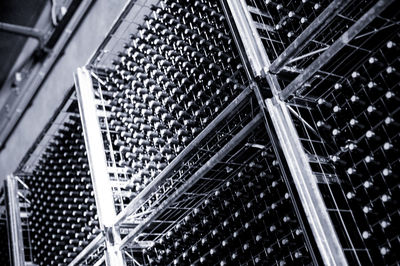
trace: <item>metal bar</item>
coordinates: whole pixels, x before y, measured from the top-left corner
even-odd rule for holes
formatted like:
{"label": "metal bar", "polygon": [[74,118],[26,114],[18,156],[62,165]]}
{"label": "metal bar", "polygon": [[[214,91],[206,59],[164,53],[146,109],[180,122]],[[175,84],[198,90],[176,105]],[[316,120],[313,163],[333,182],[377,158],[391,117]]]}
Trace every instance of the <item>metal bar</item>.
{"label": "metal bar", "polygon": [[[253,84],[254,88],[253,89],[256,95],[257,100],[261,110],[262,110],[266,130],[272,144],[275,153],[280,163],[282,172],[284,176],[284,180],[289,192],[292,196],[294,200],[293,205],[298,218],[300,220],[302,228],[305,232],[309,232],[309,228],[303,220],[303,216],[301,211],[298,206],[302,203],[298,201],[288,179],[288,176],[290,176],[290,171],[288,168],[286,160],[281,148],[280,141],[277,136],[274,129],[273,124],[271,120],[270,115],[267,109],[266,104],[260,91],[260,88],[255,84]],[[304,235],[310,247],[310,253],[312,257],[314,264],[318,265],[322,262],[318,251],[314,248],[316,244],[310,237],[308,233],[304,234]],[[269,82],[272,83],[276,81],[276,77],[272,77],[271,73],[266,73],[266,76]],[[279,86],[279,84],[274,86]]]}
{"label": "metal bar", "polygon": [[42,31],[35,28],[17,25],[8,23],[0,22],[0,31],[21,35],[38,39],[41,44],[43,43],[44,35]]}
{"label": "metal bar", "polygon": [[288,110],[294,115],[296,116],[296,118],[300,120],[311,132],[317,136],[319,136],[321,140],[322,138],[318,132],[306,121],[303,117],[294,110],[291,106],[287,106]]}
{"label": "metal bar", "polygon": [[313,55],[316,54],[320,53],[328,49],[330,47],[326,47],[316,50],[313,51],[306,54],[304,54],[302,55],[289,60],[289,64],[303,59]]}
{"label": "metal bar", "polygon": [[349,1],[347,0],[335,0],[294,40],[285,50],[284,52],[280,54],[270,66],[268,71],[273,74],[277,74],[284,65],[291,59],[300,51],[319,33],[323,30],[325,26],[331,22],[338,13],[346,7]]}
{"label": "metal bar", "polygon": [[347,265],[347,262],[335,230],[332,224],[317,183],[316,177],[314,176],[295,128],[292,122],[288,111],[284,102],[278,101],[273,102],[271,99],[267,99],[266,104],[280,143],[284,143],[281,147],[285,156],[289,168],[291,173],[305,212],[307,217],[317,245],[325,265]]}
{"label": "metal bar", "polygon": [[270,65],[270,62],[267,56],[263,45],[260,38],[257,30],[252,19],[246,3],[242,0],[226,0],[227,2],[237,29],[242,41],[245,46],[245,51],[249,60],[254,73],[257,76],[262,76],[264,68]]}
{"label": "metal bar", "polygon": [[121,247],[127,246],[130,240],[131,240],[139,234],[153,221],[161,214],[163,210],[169,207],[177,198],[181,197],[183,193],[189,189],[192,185],[204,175],[208,172],[217,164],[247,136],[250,132],[254,130],[257,125],[262,121],[262,115],[263,114],[259,113],[237,134],[223,147],[208,161],[198,170],[182,185],[169,197],[163,202],[155,209],[154,209],[152,214],[148,216],[145,220],[129,233],[126,237],[122,239],[121,243]]}
{"label": "metal bar", "polygon": [[92,266],[98,266],[102,265],[105,260],[105,256],[104,255]]}
{"label": "metal bar", "polygon": [[340,50],[355,37],[360,32],[379,15],[382,11],[386,9],[394,0],[380,0],[371,8],[355,23],[321,55],[299,75],[282,91],[279,94],[281,100],[286,100],[290,95],[296,91],[315,73],[323,66]]}
{"label": "metal bar", "polygon": [[10,231],[12,250],[11,249],[12,255],[11,253],[13,265],[24,265],[25,263],[24,246],[23,239],[21,222],[20,213],[20,209],[18,197],[18,183],[13,175],[8,175],[5,181],[6,191],[6,196],[8,219],[8,227]]}
{"label": "metal bar", "polygon": [[[306,217],[304,209],[298,206],[298,205],[302,206],[302,202],[299,197],[297,191],[289,182],[287,176],[291,176],[291,172],[288,166],[287,158],[283,152],[282,148],[285,144],[278,137],[271,118],[272,114],[268,112],[264,99],[257,84],[253,84],[253,89],[263,114],[267,132],[273,144],[274,151],[282,166],[282,169],[288,189],[292,196],[296,199],[294,203],[295,210],[301,222],[302,228],[306,232],[305,236],[310,249],[314,251],[311,254],[313,262],[318,265],[323,263],[321,254],[320,253],[316,242],[313,237],[308,237],[311,236],[311,226],[305,221],[303,221],[303,217]],[[271,74],[266,70],[269,65],[269,58],[263,62],[266,63],[261,71],[265,77],[275,97],[277,98],[277,92],[281,90],[277,77]],[[240,38],[234,38],[237,39],[246,38],[245,34],[236,32],[235,33]],[[239,18],[236,18],[236,26],[240,26],[240,22]],[[242,43],[246,43],[246,49],[247,47],[246,39],[242,39]],[[244,52],[240,56],[245,57]],[[288,123],[293,123],[290,119]],[[265,53],[265,49],[261,51]]]}
{"label": "metal bar", "polygon": [[135,241],[135,242],[130,244],[129,247],[129,248],[136,249],[142,249],[150,247],[154,244],[154,241]]}
{"label": "metal bar", "polygon": [[183,162],[183,158],[191,154],[192,150],[199,145],[205,138],[208,135],[214,130],[216,126],[224,120],[235,111],[240,104],[246,99],[251,92],[251,88],[247,87],[203,130],[160,174],[143,190],[120,212],[116,218],[115,224],[119,224],[123,222],[125,218],[142,205],[153,192],[169,177],[171,172],[180,164]]}
{"label": "metal bar", "polygon": [[107,163],[101,130],[98,118],[96,114],[96,107],[92,79],[89,71],[85,68],[78,68],[74,75],[78,99],[79,109],[81,114],[84,136],[93,186],[100,225],[105,234],[107,247],[106,256],[107,265],[124,265],[123,257],[119,247],[119,243],[120,239],[119,232],[115,227],[114,222],[116,214],[111,184],[107,169]]}
{"label": "metal bar", "polygon": [[252,23],[254,24],[255,28],[268,31],[273,32],[275,31],[273,27],[269,25],[268,25],[258,22],[253,21]]}
{"label": "metal bar", "polygon": [[88,257],[88,255],[98,248],[103,242],[105,239],[104,240],[104,235],[100,234],[98,234],[80,253],[67,265],[72,266],[79,265],[80,262],[84,259]]}
{"label": "metal bar", "polygon": [[247,6],[247,8],[249,11],[250,12],[258,15],[267,17],[271,19],[272,19],[272,16],[268,13],[270,12],[263,11],[258,8],[251,6]]}

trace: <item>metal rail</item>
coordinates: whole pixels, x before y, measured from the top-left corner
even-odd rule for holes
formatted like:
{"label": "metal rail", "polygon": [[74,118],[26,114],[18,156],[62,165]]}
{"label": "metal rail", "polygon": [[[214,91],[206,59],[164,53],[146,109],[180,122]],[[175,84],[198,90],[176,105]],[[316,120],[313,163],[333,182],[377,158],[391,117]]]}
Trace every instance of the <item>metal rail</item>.
{"label": "metal rail", "polygon": [[45,33],[40,30],[35,28],[18,25],[8,23],[0,22],[0,32],[2,31],[15,34],[31,37],[36,38],[39,42],[41,46],[43,45]]}
{"label": "metal rail", "polygon": [[115,224],[119,225],[124,222],[127,217],[141,206],[148,198],[170,175],[173,170],[182,163],[184,158],[189,155],[193,151],[195,147],[199,146],[202,141],[214,130],[216,126],[229,116],[242,103],[249,96],[251,92],[251,88],[247,87],[203,130],[200,133],[168,166],[143,190],[117,215],[116,219]]}
{"label": "metal rail", "polygon": [[12,250],[12,259],[13,265],[24,265],[25,263],[24,247],[21,222],[19,201],[18,196],[18,180],[12,175],[8,175],[5,181],[6,197],[7,206],[8,226],[9,230],[10,228],[11,243],[13,247]]}
{"label": "metal rail", "polygon": [[135,237],[139,234],[153,221],[162,214],[162,211],[172,205],[176,199],[180,197],[186,191],[198,180],[214,167],[225,156],[241,142],[262,120],[262,114],[260,113],[254,117],[252,121],[248,124],[237,134],[223,147],[206,163],[198,170],[182,185],[167,199],[162,203],[141,223],[129,233],[126,237],[122,239],[121,244],[121,249],[125,246]]}
{"label": "metal rail", "polygon": [[119,231],[114,224],[116,213],[110,179],[108,175],[105,151],[99,122],[96,111],[96,107],[93,86],[90,72],[85,68],[79,68],[74,75],[83,128],[91,175],[99,219],[100,225],[105,234],[107,250],[106,255],[107,265],[124,265],[123,257],[119,247],[120,236]]}
{"label": "metal rail", "polygon": [[295,128],[289,114],[285,103],[278,100],[274,103],[272,99],[267,99],[266,104],[272,119],[273,124],[280,142],[283,143],[282,148],[300,198],[303,204],[303,207],[323,260],[326,265],[347,265],[347,262],[335,230],[333,226],[317,184],[317,180],[312,171]]}
{"label": "metal rail", "polygon": [[[254,90],[256,97],[264,118],[265,128],[270,139],[272,144],[273,149],[280,163],[284,179],[289,192],[294,200],[293,205],[297,216],[300,222],[302,229],[306,232],[310,232],[310,227],[305,223],[303,211],[298,205],[302,205],[297,194],[292,187],[288,179],[288,176],[291,176],[291,173],[280,143],[272,122],[271,115],[267,108],[265,100],[262,95],[258,86],[255,83],[253,90]],[[319,251],[314,248],[316,244],[313,240],[308,233],[304,235],[306,240],[310,247],[310,253],[315,264],[321,264],[321,258],[319,254]],[[271,76],[271,73],[266,73],[266,76]]]}
{"label": "metal rail", "polygon": [[245,46],[245,51],[249,60],[253,70],[256,76],[262,76],[265,67],[270,65],[270,61],[265,52],[265,50],[260,38],[257,30],[252,20],[245,1],[241,0],[226,0],[230,9],[234,21],[236,25],[237,29],[242,41]]}
{"label": "metal rail", "polygon": [[338,13],[346,7],[349,2],[348,0],[335,0],[294,40],[285,50],[285,51],[278,56],[272,63],[269,68],[269,72],[273,74],[277,74],[283,66],[287,63],[300,51],[308,44],[310,40],[323,30],[325,26],[331,22]]}
{"label": "metal rail", "polygon": [[356,22],[343,34],[324,52],[299,75],[282,91],[278,94],[281,100],[285,100],[295,92],[337,53],[353,39],[360,32],[370,23],[383,11],[391,4],[396,0],[380,0],[371,8]]}

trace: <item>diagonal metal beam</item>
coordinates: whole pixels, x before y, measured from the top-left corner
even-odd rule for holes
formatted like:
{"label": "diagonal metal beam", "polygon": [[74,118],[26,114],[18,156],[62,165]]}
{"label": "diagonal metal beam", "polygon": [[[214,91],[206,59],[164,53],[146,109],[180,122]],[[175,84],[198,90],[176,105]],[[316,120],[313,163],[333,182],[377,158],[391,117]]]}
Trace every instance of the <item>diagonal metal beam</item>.
{"label": "diagonal metal beam", "polygon": [[190,155],[194,148],[198,146],[205,138],[209,134],[214,130],[216,126],[224,120],[237,109],[239,105],[245,101],[251,92],[251,88],[247,86],[236,98],[202,131],[160,174],[143,190],[128,204],[128,206],[119,213],[116,218],[116,224],[120,224],[132,213],[139,208],[160,185],[169,177],[171,172],[179,165],[186,156]]}
{"label": "diagonal metal beam", "polygon": [[251,121],[222,148],[208,161],[198,170],[182,185],[168,198],[163,202],[154,210],[152,214],[148,216],[145,220],[129,233],[126,237],[122,239],[121,244],[121,249],[125,246],[135,237],[139,234],[153,221],[162,214],[162,211],[170,206],[197,181],[213,168],[217,164],[231,151],[242,141],[244,140],[247,135],[255,129],[257,125],[259,125],[262,120],[262,114],[260,113],[254,117],[252,121]]}
{"label": "diagonal metal beam", "polygon": [[354,38],[383,11],[392,3],[396,0],[380,0],[371,8],[355,23],[341,36],[322,54],[310,65],[287,86],[284,90],[279,93],[280,100],[286,100],[290,95],[296,91],[323,66],[337,53],[345,46]]}
{"label": "diagonal metal beam", "polygon": [[284,52],[280,54],[278,58],[271,64],[269,68],[269,72],[273,74],[277,74],[282,68],[286,64],[300,51],[319,33],[323,30],[325,26],[329,24],[339,12],[345,8],[349,2],[348,0],[335,0],[294,40],[285,50]]}

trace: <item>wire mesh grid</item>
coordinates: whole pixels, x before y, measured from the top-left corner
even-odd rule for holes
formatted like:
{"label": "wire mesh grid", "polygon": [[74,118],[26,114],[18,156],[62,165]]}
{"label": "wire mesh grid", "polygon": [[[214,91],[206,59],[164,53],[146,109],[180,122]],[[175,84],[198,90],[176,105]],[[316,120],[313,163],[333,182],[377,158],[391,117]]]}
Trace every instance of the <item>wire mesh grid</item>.
{"label": "wire mesh grid", "polygon": [[[32,196],[32,188],[27,185],[27,181],[38,180],[34,177],[37,173],[33,172],[39,168],[36,168],[47,160],[46,154],[55,147],[66,144],[59,140],[60,134],[71,134],[69,131],[69,126],[77,123],[80,119],[76,94],[72,88],[67,94],[63,102],[52,117],[25,156],[19,166],[15,174],[18,182],[19,211],[21,219],[21,228],[25,252],[25,262],[33,262],[33,252],[37,253],[41,251],[33,250],[33,238],[38,236],[37,230],[34,232],[30,225],[35,222],[31,219],[33,210],[30,199]],[[86,150],[79,150],[78,153],[84,155],[86,154]],[[54,182],[47,178],[41,182]],[[45,183],[38,186],[43,187],[49,184]],[[70,169],[68,165],[63,165],[66,169]],[[42,202],[46,202],[45,197]],[[80,169],[79,168],[71,168],[72,169]],[[79,149],[82,149],[82,144]],[[36,199],[36,204],[39,202]],[[88,265],[93,265],[88,262]],[[50,203],[46,205],[51,206]]]}
{"label": "wire mesh grid", "polygon": [[[156,242],[161,238],[166,237],[178,224],[182,224],[193,209],[202,209],[207,207],[210,201],[221,193],[223,194],[226,189],[224,185],[231,182],[234,183],[241,180],[241,176],[243,170],[246,165],[252,165],[252,161],[257,161],[261,154],[268,153],[273,154],[271,143],[269,143],[266,134],[264,125],[261,125],[251,133],[249,137],[242,142],[237,144],[236,148],[225,156],[216,166],[210,169],[204,177],[205,180],[200,179],[198,184],[194,185],[183,197],[178,200],[179,205],[183,199],[183,206],[190,208],[182,208],[178,212],[174,209],[168,209],[142,233],[135,239],[138,241],[149,239]],[[295,230],[293,229],[275,240],[271,240],[273,244],[254,253],[243,265],[252,265],[260,262],[260,257],[265,256],[273,249],[281,249],[282,242],[292,238]],[[128,265],[147,265],[146,260],[147,252],[142,252],[141,248],[125,247],[125,256],[134,260],[127,260]],[[221,247],[222,243],[230,242],[242,231],[246,230],[246,226],[240,228],[234,233],[232,232],[228,238],[209,247],[209,251],[205,253],[200,257],[190,261],[193,264],[204,263],[201,259],[210,255]],[[244,210],[253,204],[263,204],[254,198],[242,206],[235,212],[230,213],[228,217],[224,217],[225,221],[235,220],[241,212],[247,212]],[[250,219],[247,224],[251,224],[264,215],[268,216],[273,209],[280,204],[279,200],[265,209],[259,214]],[[224,230],[218,227],[214,230],[207,231],[203,235],[190,245],[192,247],[201,246],[204,240],[208,238],[212,239],[215,230]],[[184,256],[188,256],[191,252],[190,248],[179,253],[180,255],[167,265],[178,265]],[[305,254],[309,252],[307,244],[300,247],[293,249],[288,256],[294,256],[294,254]],[[184,196],[188,197],[193,195],[193,191],[198,191],[201,195],[199,199],[191,198],[185,201]],[[231,256],[229,254],[240,253],[240,246],[239,249],[231,250],[222,256]],[[214,180],[211,190],[208,184],[207,189],[203,190],[203,184]],[[268,167],[274,168],[274,157],[267,157],[270,161]],[[271,259],[271,265],[280,265],[281,261]],[[188,201],[190,205],[186,205]]]}
{"label": "wire mesh grid", "polygon": [[[109,100],[105,100],[106,91],[104,79],[105,79],[103,69],[98,69],[94,72],[92,72],[93,78],[93,83],[97,98],[99,120],[102,128],[105,149],[110,177],[112,181],[116,204],[118,212],[124,209],[127,204],[142,190],[146,187],[150,181],[156,177],[164,167],[160,168],[157,166],[151,168],[147,166],[145,167],[149,169],[150,178],[146,178],[144,183],[135,181],[143,174],[140,170],[138,173],[132,172],[133,169],[124,163],[125,157],[123,153],[114,146],[115,141],[119,138],[116,132],[111,127],[108,120],[109,112],[108,104]],[[200,153],[207,153],[209,148],[206,143],[204,150],[198,152]],[[232,92],[233,95],[239,95],[240,89]],[[227,105],[227,103],[220,103],[223,107]],[[252,103],[251,108],[252,109],[256,104]],[[200,157],[195,159],[199,161]],[[253,112],[251,109],[249,114]],[[209,119],[208,123],[213,119]],[[164,190],[165,197],[167,195]],[[140,168],[142,166],[136,165]],[[247,83],[244,80],[243,83]]]}
{"label": "wire mesh grid", "polygon": [[14,210],[20,212],[22,234],[24,247],[25,261],[28,262],[33,262],[32,245],[32,232],[30,227],[31,203],[29,199],[30,189],[23,180],[30,176],[44,154],[57,133],[58,132],[63,129],[64,123],[68,123],[79,118],[77,102],[75,95],[71,89],[63,103],[35,141],[34,143],[21,162],[17,169],[15,178],[17,179],[18,187],[18,193],[17,195],[19,203],[18,210]]}
{"label": "wire mesh grid", "polygon": [[[204,207],[208,198],[214,197],[215,191],[224,190],[223,185],[230,181],[239,179],[238,174],[243,168],[247,164],[255,158],[260,155],[261,151],[271,150],[271,143],[265,143],[266,139],[259,139],[258,145],[253,145],[252,137],[257,134],[253,134],[253,136],[249,136],[246,140],[241,143],[237,143],[237,147],[231,152],[226,155],[216,166],[212,168],[201,178],[195,183],[184,193],[168,208],[162,211],[162,214],[155,220],[140,234],[136,238],[134,242],[150,241],[150,247],[154,242],[163,237],[178,224],[181,223],[186,216],[195,209]],[[142,260],[138,259],[142,256],[142,251],[143,247],[128,247],[124,248],[128,258],[137,258],[136,263]],[[263,125],[254,131],[262,132]],[[196,242],[200,243],[201,239]],[[137,264],[142,266],[142,263]]]}
{"label": "wire mesh grid", "polygon": [[[289,61],[287,65],[289,68],[293,67],[299,70],[304,70],[308,66],[324,51],[330,47],[332,43],[336,40],[353,24],[370,8],[376,3],[373,1],[366,1],[368,2],[356,1],[352,2],[350,1],[343,10],[337,13],[330,23],[324,26],[316,36],[312,39],[309,42],[305,47],[296,51],[296,56]],[[372,28],[367,27],[370,31]]]}
{"label": "wire mesh grid", "polygon": [[[400,13],[394,3],[389,9],[394,10],[389,13],[387,10],[381,14],[340,51],[326,62],[321,67],[298,91],[295,95],[295,97],[314,99],[318,100],[319,97],[325,97],[337,83],[342,83],[343,81],[351,79],[351,73],[360,65],[362,65],[372,57],[382,58],[383,63],[387,63],[392,64],[394,60],[384,55],[380,52],[375,53],[375,51],[380,51],[380,47],[387,44],[391,39],[397,40],[399,37],[398,33],[400,28],[398,21]],[[382,70],[374,72],[364,70],[361,71],[371,80],[375,79],[377,75],[383,75]]]}
{"label": "wire mesh grid", "polygon": [[127,4],[122,13],[114,23],[112,27],[103,42],[92,57],[89,66],[95,69],[107,68],[112,66],[114,61],[118,61],[118,54],[125,49],[125,45],[131,42],[130,36],[138,32],[139,25],[142,25],[145,17],[150,15],[152,11],[150,8],[154,5],[159,5],[161,0],[130,0]]}
{"label": "wire mesh grid", "polygon": [[[149,208],[153,208],[160,204],[165,199],[178,187],[182,184],[197,170],[203,165],[225,144],[249,122],[254,114],[256,113],[258,108],[252,110],[251,101],[248,104],[243,106],[237,110],[237,114],[232,116],[230,119],[226,119],[223,124],[217,128],[196,148],[192,151],[190,156],[183,161],[181,165],[174,170],[175,173],[171,173],[170,177],[171,183],[167,183],[168,190],[161,186],[160,190],[155,192],[155,194],[142,204],[142,209],[146,210]],[[205,179],[204,188],[209,181]],[[202,189],[204,194],[207,189],[206,189]],[[147,203],[152,202],[152,205]]]}
{"label": "wire mesh grid", "polygon": [[[377,1],[349,1],[342,4],[333,17],[329,19],[329,23],[323,24],[324,21],[317,21],[324,26],[312,25],[307,30],[311,28],[318,28],[318,33],[311,39],[307,40],[306,44],[298,48],[288,59],[284,66],[278,69],[278,74],[280,86],[284,88],[292,82],[314,62],[318,59],[321,54],[327,50],[353,25],[369,10],[375,5]],[[341,53],[327,62],[320,62],[327,67],[321,67],[310,81],[301,83],[302,87],[299,86],[296,96],[305,97],[315,97],[314,91],[316,87],[314,84],[320,82],[326,84],[322,81],[339,79],[346,74],[346,66],[356,66],[360,61],[356,61],[366,56],[372,51],[377,40],[381,42],[388,38],[388,34],[398,31],[398,24],[396,20],[398,13],[397,3],[393,3],[389,8],[375,19],[371,24],[360,26],[365,28],[356,36],[352,42],[346,44]],[[286,42],[275,40],[269,36],[277,31],[273,26],[267,25],[268,31],[260,31],[260,36],[266,48],[266,51],[273,65],[276,58],[280,55],[284,57],[284,53],[291,42],[291,46],[295,47],[294,39],[285,43]],[[253,1],[250,5],[250,13],[255,7],[255,10],[265,10],[274,9],[283,5],[273,4],[268,8],[263,3]],[[252,15],[255,25],[263,25],[263,16],[253,12]],[[288,19],[291,11],[283,7],[281,12],[284,19]],[[276,46],[282,46],[280,52],[276,52]],[[374,35],[380,35],[382,39],[376,38],[370,38]],[[297,30],[303,27],[296,27]],[[303,7],[299,4],[299,8]],[[327,4],[321,6],[327,6]]]}
{"label": "wire mesh grid", "polygon": [[[164,235],[169,231],[178,223],[190,212],[201,205],[207,197],[209,197],[217,190],[221,188],[223,184],[235,177],[240,170],[242,168],[258,154],[254,153],[243,161],[237,162],[232,161],[233,156],[229,153],[229,159],[222,160],[217,166],[213,168],[205,175],[201,178],[186,192],[181,195],[182,196],[175,201],[173,205],[163,212],[150,228],[137,237],[138,240],[150,240],[155,241]],[[242,153],[244,150],[249,149],[249,146],[243,145],[234,153]]]}
{"label": "wire mesh grid", "polygon": [[315,129],[317,121],[310,125],[306,118],[312,117],[312,113],[309,109],[305,109],[295,105],[291,110],[292,118],[295,124],[301,141],[303,145],[304,150],[310,159],[310,165],[319,184],[320,191],[324,198],[325,204],[333,222],[346,255],[350,261],[355,262],[360,265],[371,259],[369,253],[362,240],[360,231],[345,195],[345,191],[341,186],[343,181],[339,178],[333,166],[330,158],[331,150],[327,143],[321,137]]}
{"label": "wire mesh grid", "polygon": [[[388,176],[392,169],[398,169],[398,158],[393,161],[385,148],[398,141],[398,132],[393,132],[390,125],[398,118],[399,108],[392,96],[399,94],[398,76],[391,74],[398,63],[399,53],[390,48],[399,40],[398,31],[392,31],[396,26],[385,27],[392,24],[395,18],[383,20],[383,15],[377,19],[383,21],[382,26],[387,29],[384,38],[379,30],[368,34],[361,46],[369,47],[360,53],[351,54],[358,63],[349,65],[327,64],[331,68],[338,68],[343,73],[332,78],[325,76],[319,76],[317,80],[305,94],[308,101],[300,104],[299,98],[295,97],[288,103],[305,151],[310,159],[310,164],[320,184],[320,188],[333,221],[340,224],[344,231],[338,233],[345,251],[352,261],[360,264],[367,263],[373,255],[376,259],[376,251],[370,248],[370,243],[365,234],[370,230],[379,232],[379,224],[382,220],[372,220],[367,213],[361,213],[368,221],[366,226],[360,226],[360,214],[350,201],[353,192],[367,191],[365,179],[379,184],[383,182],[383,192],[388,193],[395,191],[397,185],[391,182]],[[388,164],[383,170],[376,172],[376,168],[370,168],[374,158],[383,158]],[[367,192],[369,199],[364,206],[380,206],[382,199],[373,193]],[[378,248],[382,250],[388,245],[393,245],[395,236],[380,244]],[[397,220],[398,211],[388,211],[387,216],[389,220]],[[340,141],[338,132],[345,134],[348,141]],[[340,57],[349,55],[342,53],[336,61],[346,61]],[[365,207],[359,205],[359,209],[366,211]],[[334,111],[343,110],[340,115]],[[330,125],[337,125],[337,128],[331,128]],[[361,146],[361,152],[352,152],[353,149],[360,151]],[[398,9],[394,12],[398,17]],[[308,97],[312,94],[317,98]],[[382,177],[386,180],[381,182]],[[369,256],[362,255],[363,252]]]}
{"label": "wire mesh grid", "polygon": [[[147,199],[138,198],[135,200],[140,200],[144,202],[132,214],[135,218],[132,220],[127,219],[131,223],[137,222],[141,212],[146,213],[150,208],[156,206],[170,195],[174,190],[173,188],[181,184],[196,170],[210,158],[214,155],[217,150],[225,143],[244,125],[251,119],[252,114],[256,113],[257,107],[254,100],[248,100],[248,104],[237,108],[238,115],[233,115],[228,119],[224,121],[222,125],[218,125],[212,132],[213,137],[205,138],[198,146],[193,149],[187,158],[179,158],[179,160],[185,160],[180,162],[180,166],[170,170],[169,177],[164,184],[155,191],[153,196],[152,196]],[[116,188],[115,193],[120,192]],[[141,219],[145,218],[144,215]]]}

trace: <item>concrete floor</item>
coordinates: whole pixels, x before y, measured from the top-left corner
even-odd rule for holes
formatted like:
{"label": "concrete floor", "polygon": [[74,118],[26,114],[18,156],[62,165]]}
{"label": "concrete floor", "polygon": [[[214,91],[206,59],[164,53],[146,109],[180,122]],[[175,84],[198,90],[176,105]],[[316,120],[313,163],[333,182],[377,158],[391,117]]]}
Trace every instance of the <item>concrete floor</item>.
{"label": "concrete floor", "polygon": [[4,147],[0,152],[0,182],[9,174],[13,173],[24,156],[62,101],[65,95],[73,85],[73,73],[77,67],[85,65],[88,60],[105,37],[113,22],[117,17],[127,2],[126,0],[97,0],[86,15],[66,48],[64,53],[57,62],[44,82],[32,103],[21,119]]}

